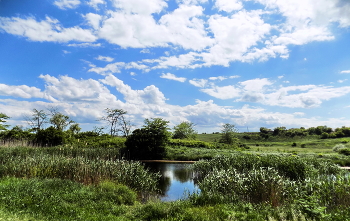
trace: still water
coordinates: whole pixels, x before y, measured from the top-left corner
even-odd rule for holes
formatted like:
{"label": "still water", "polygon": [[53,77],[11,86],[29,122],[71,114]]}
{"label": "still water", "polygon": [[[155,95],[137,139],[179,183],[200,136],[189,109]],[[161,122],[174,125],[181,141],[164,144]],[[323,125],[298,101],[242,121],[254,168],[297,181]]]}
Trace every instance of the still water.
{"label": "still water", "polygon": [[161,191],[160,199],[163,201],[173,201],[184,198],[186,193],[191,193],[200,191],[198,187],[194,181],[194,175],[193,171],[189,168],[190,164],[186,163],[160,163],[148,163],[145,165],[151,169],[151,171],[158,172],[162,175],[159,186],[159,188]]}

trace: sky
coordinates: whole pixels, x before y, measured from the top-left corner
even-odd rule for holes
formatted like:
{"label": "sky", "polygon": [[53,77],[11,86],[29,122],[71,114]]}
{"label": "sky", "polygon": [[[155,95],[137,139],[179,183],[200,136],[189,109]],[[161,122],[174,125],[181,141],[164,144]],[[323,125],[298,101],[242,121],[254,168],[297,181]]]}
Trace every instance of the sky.
{"label": "sky", "polygon": [[44,110],[54,107],[78,123],[85,131],[105,125],[99,119],[105,115],[105,108],[126,110],[128,118],[136,128],[142,126],[145,118],[162,118],[169,121],[171,127],[185,121],[193,122],[198,133],[219,131],[224,123],[235,124],[240,132],[259,131],[260,127],[272,128],[283,126],[289,128],[310,127],[324,125],[334,128],[350,125],[350,0],[344,0],[124,0],[0,0],[0,111],[11,117],[7,122],[13,126],[18,125],[28,127],[24,117],[31,114],[33,109]]}

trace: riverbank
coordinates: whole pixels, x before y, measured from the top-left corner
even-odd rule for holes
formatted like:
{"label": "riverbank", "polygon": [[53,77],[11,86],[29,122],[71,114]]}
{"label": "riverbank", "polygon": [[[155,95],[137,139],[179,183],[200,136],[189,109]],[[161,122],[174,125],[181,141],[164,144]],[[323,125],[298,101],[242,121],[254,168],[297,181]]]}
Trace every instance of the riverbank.
{"label": "riverbank", "polygon": [[180,164],[181,163],[188,164],[192,164],[198,161],[187,161],[171,160],[140,160],[141,162],[146,163],[176,163]]}

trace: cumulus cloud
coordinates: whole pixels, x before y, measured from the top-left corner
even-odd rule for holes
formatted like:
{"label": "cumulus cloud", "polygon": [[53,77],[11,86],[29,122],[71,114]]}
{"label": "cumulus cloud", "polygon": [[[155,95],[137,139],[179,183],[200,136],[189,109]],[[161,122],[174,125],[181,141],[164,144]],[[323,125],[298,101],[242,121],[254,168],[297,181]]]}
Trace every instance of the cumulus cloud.
{"label": "cumulus cloud", "polygon": [[242,2],[239,0],[216,0],[215,3],[215,7],[216,7],[221,11],[231,12],[237,10],[239,10],[243,8]]}
{"label": "cumulus cloud", "polygon": [[38,21],[31,17],[25,19],[17,17],[8,18],[4,17],[0,17],[0,29],[1,29],[11,34],[25,37],[33,41],[38,41],[42,42],[46,41],[51,42],[66,42],[73,41],[90,42],[94,42],[98,37],[94,36],[90,30],[83,29],[79,27],[63,28],[60,24],[58,20],[48,17],[44,20]]}
{"label": "cumulus cloud", "polygon": [[[308,117],[305,113],[299,112],[290,113],[272,112],[260,107],[251,107],[247,105],[235,108],[231,106],[220,106],[212,100],[197,100],[194,104],[182,106],[168,104],[165,96],[156,86],[150,85],[141,90],[136,90],[113,75],[106,76],[99,80],[87,79],[77,79],[67,76],[56,77],[48,75],[39,75],[46,85],[44,92],[37,88],[23,85],[17,86],[0,85],[0,95],[5,96],[27,98],[35,97],[45,99],[41,101],[37,101],[6,99],[0,99],[0,109],[7,110],[9,115],[15,118],[11,123],[20,124],[20,116],[34,108],[45,109],[51,106],[59,106],[63,113],[78,119],[78,123],[98,125],[95,120],[103,116],[105,108],[113,106],[126,110],[136,125],[141,126],[144,118],[161,117],[170,121],[174,124],[187,120],[196,123],[201,131],[218,131],[223,123],[232,123],[238,126],[253,128],[257,125],[264,125],[273,127],[277,125],[283,125],[287,127],[303,126],[307,127],[320,125],[337,126],[350,123],[343,119],[323,119],[316,117]],[[263,104],[278,105],[288,107],[315,107],[324,101],[350,93],[350,87],[331,87],[311,85],[292,86],[279,88],[272,92],[263,88],[272,86],[264,79],[260,79],[261,90],[251,94],[245,94],[245,99],[251,102],[266,102]],[[214,85],[210,88],[199,88],[221,99],[232,99],[236,96],[242,96],[241,92],[252,89],[245,86],[253,82],[238,82],[236,86],[218,87]],[[122,97],[118,98],[107,88],[114,87]],[[265,99],[259,99],[259,92]],[[259,83],[259,79],[252,79]]]}
{"label": "cumulus cloud", "polygon": [[344,70],[339,73],[343,74],[350,74],[350,70]]}
{"label": "cumulus cloud", "polygon": [[99,55],[99,56],[95,58],[97,60],[109,62],[111,62],[115,59],[107,56],[103,56]]}
{"label": "cumulus cloud", "polygon": [[105,4],[104,0],[91,0],[88,2],[88,6],[89,5],[97,10],[98,10],[98,5],[101,4]]}
{"label": "cumulus cloud", "polygon": [[7,85],[3,84],[0,84],[0,95],[5,96],[10,96],[24,98],[43,98],[44,96],[43,92],[38,88],[34,87],[30,87],[26,85],[14,86]]}
{"label": "cumulus cloud", "polygon": [[94,72],[101,75],[107,75],[115,73],[120,73],[121,71],[120,69],[125,67],[125,63],[123,62],[115,62],[117,63],[112,63],[108,64],[104,67],[96,67],[95,65],[91,64],[90,65],[91,68],[87,71],[90,72]]}
{"label": "cumulus cloud", "polygon": [[45,90],[45,94],[55,98],[56,100],[66,102],[76,101],[77,102],[99,102],[111,100],[115,100],[117,98],[110,93],[108,89],[99,82],[95,80],[91,79],[85,80],[78,80],[71,77],[65,76],[61,76],[58,78],[48,75],[40,75],[39,77],[45,81],[46,86]]}
{"label": "cumulus cloud", "polygon": [[163,93],[159,91],[159,89],[153,85],[148,86],[142,90],[134,90],[128,85],[124,84],[124,82],[112,75],[108,75],[105,79],[101,80],[101,82],[107,85],[115,87],[120,93],[122,93],[127,103],[138,104],[140,104],[139,105],[143,103],[148,104],[162,104],[164,103],[166,99]]}
{"label": "cumulus cloud", "polygon": [[224,86],[220,87],[216,86],[213,86],[209,88],[201,89],[201,91],[210,95],[216,98],[223,99],[230,99],[238,97],[240,94],[240,90],[234,87],[235,86],[228,85],[230,86]]}
{"label": "cumulus cloud", "polygon": [[80,3],[80,1],[78,0],[56,0],[55,2],[54,0],[54,5],[58,6],[61,9],[72,9],[77,7]]}
{"label": "cumulus cloud", "polygon": [[177,77],[173,74],[169,73],[164,74],[166,73],[161,73],[163,74],[159,77],[171,80],[173,80],[181,82],[185,82],[186,80],[186,78],[182,77]]}
{"label": "cumulus cloud", "polygon": [[189,80],[189,83],[197,87],[198,87],[202,88],[206,86],[208,82],[208,80],[204,79],[191,79],[193,80]]}

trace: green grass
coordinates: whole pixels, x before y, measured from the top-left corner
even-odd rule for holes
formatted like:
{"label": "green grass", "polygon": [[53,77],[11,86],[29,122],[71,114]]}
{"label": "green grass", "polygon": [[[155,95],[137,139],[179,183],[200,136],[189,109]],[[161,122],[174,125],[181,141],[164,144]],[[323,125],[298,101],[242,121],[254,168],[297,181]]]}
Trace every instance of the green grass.
{"label": "green grass", "polygon": [[116,220],[116,217],[125,212],[126,205],[134,205],[136,202],[136,193],[125,186],[119,184],[115,184],[111,182],[103,182],[96,186],[86,186],[72,181],[57,179],[29,179],[8,178],[0,180],[0,194],[1,196],[0,207],[10,214],[24,214],[37,220]]}
{"label": "green grass", "polygon": [[[0,220],[207,220],[342,220],[350,220],[350,186],[349,175],[345,175],[332,161],[344,166],[350,164],[350,157],[342,155],[332,150],[334,146],[341,143],[348,147],[347,139],[319,139],[317,135],[293,139],[280,137],[263,140],[243,139],[244,134],[239,134],[240,142],[249,145],[250,150],[209,143],[220,139],[221,134],[200,134],[197,141],[184,141],[174,140],[167,148],[167,160],[208,160],[197,162],[194,166],[200,175],[197,180],[203,192],[191,195],[188,199],[171,202],[160,202],[156,200],[143,201],[146,192],[150,194],[156,190],[157,175],[151,174],[139,163],[120,160],[119,150],[123,145],[120,139],[103,141],[103,147],[99,147],[97,142],[92,142],[92,146],[81,144],[80,147],[64,146],[45,148],[0,148]],[[152,199],[155,195],[148,195],[148,199]]]}

